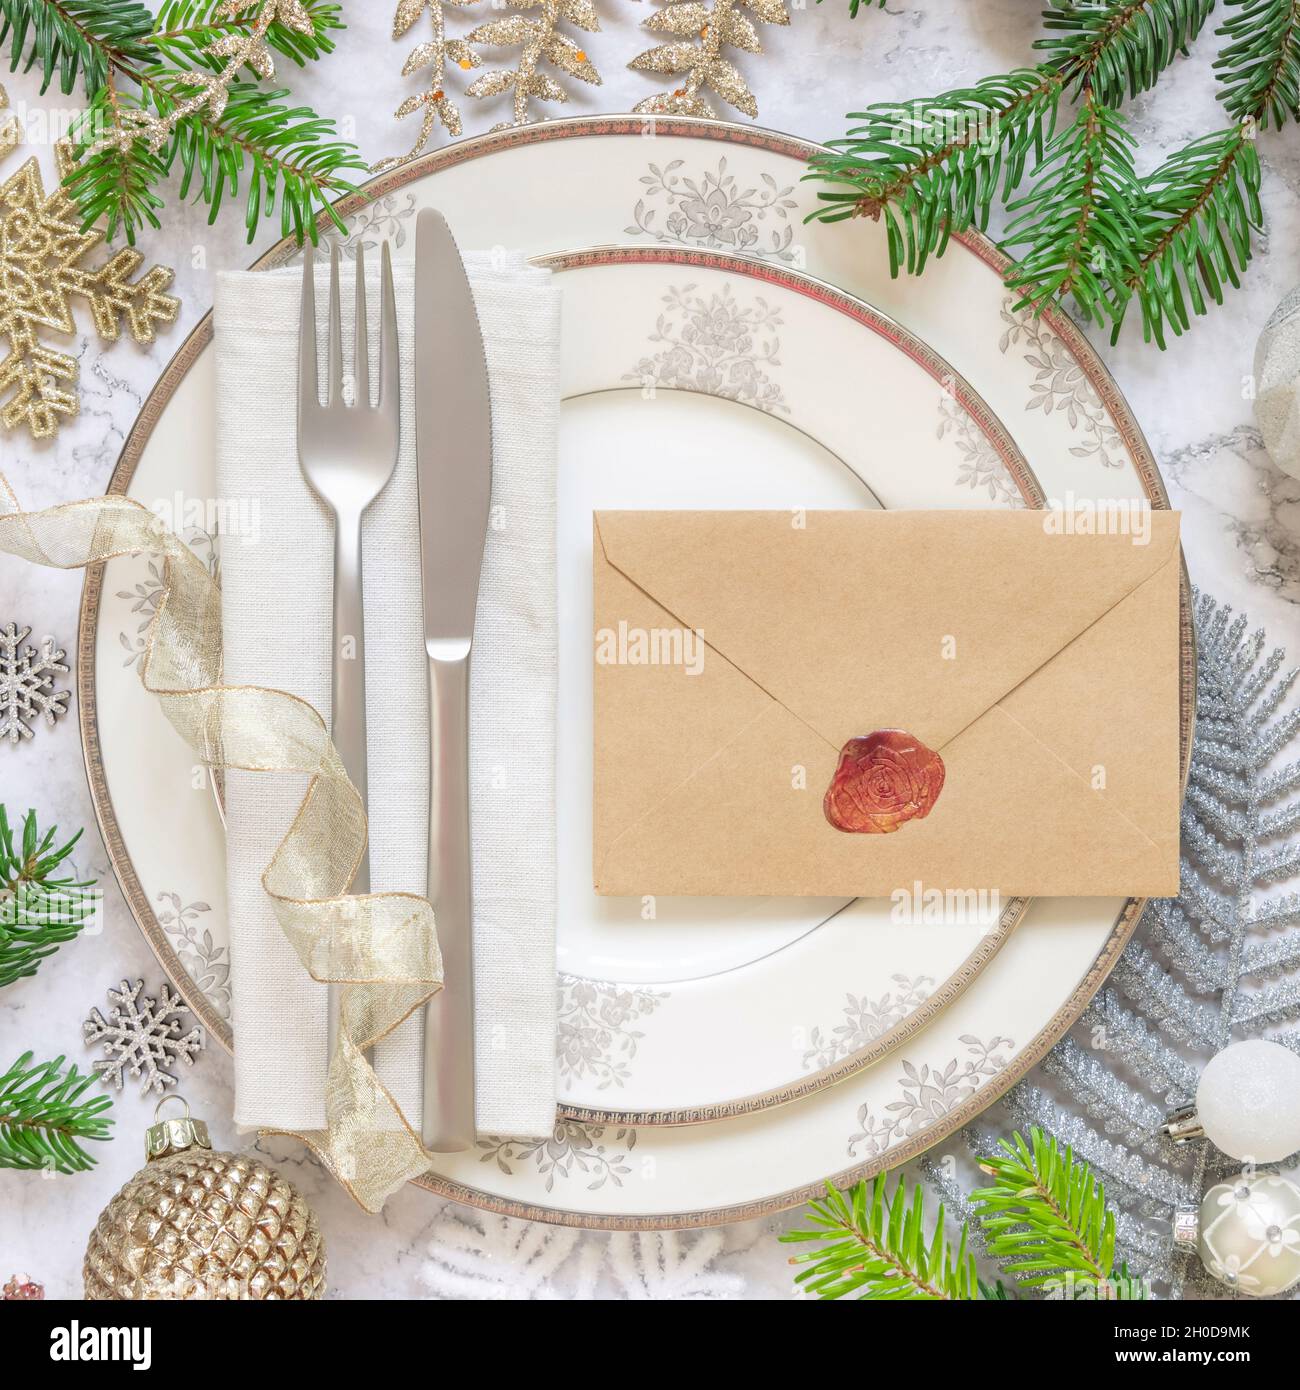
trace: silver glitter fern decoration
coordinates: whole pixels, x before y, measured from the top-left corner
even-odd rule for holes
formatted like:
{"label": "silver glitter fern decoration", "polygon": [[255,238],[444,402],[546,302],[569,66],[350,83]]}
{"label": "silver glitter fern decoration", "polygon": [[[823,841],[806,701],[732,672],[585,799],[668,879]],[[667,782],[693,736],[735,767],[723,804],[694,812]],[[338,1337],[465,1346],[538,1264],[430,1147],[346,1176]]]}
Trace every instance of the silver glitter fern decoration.
{"label": "silver glitter fern decoration", "polygon": [[[1300,707],[1286,708],[1297,675],[1278,648],[1267,654],[1264,632],[1247,633],[1247,620],[1199,593],[1194,604],[1198,644],[1197,721],[1190,777],[1182,814],[1182,869],[1180,897],[1150,902],[1137,931],[1103,988],[1074,1027],[1037,1070],[961,1136],[972,1155],[988,1151],[995,1135],[1038,1125],[1090,1163],[1118,1214],[1117,1249],[1133,1275],[1148,1279],[1158,1297],[1225,1295],[1194,1256],[1175,1249],[1171,1236],[1174,1207],[1198,1203],[1207,1186],[1240,1167],[1203,1139],[1179,1147],[1159,1133],[1167,1112],[1193,1098],[1201,1070],[1212,1055],[1243,1037],[1268,1036],[1300,1053],[1300,930],[1300,895],[1278,891],[1300,871],[1300,761],[1283,761],[1300,731]],[[971,1215],[954,1164],[928,1158],[920,1166],[957,1223]]]}

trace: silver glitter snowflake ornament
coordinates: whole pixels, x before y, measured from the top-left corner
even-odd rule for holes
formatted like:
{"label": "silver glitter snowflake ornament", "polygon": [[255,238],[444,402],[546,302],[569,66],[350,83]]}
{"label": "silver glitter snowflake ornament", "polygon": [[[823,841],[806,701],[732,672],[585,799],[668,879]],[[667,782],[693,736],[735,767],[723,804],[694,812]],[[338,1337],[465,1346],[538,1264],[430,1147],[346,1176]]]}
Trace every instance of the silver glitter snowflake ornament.
{"label": "silver glitter snowflake ornament", "polygon": [[96,1008],[82,1026],[87,1044],[103,1043],[104,1057],[93,1062],[93,1069],[105,1086],[121,1089],[126,1075],[141,1077],[141,1095],[146,1095],[152,1090],[162,1095],[177,1084],[177,1077],[166,1068],[182,1060],[190,1067],[205,1043],[202,1029],[196,1026],[185,1036],[180,1036],[182,1024],[176,1015],[186,1011],[181,997],[162,984],[157,1000],[143,995],[143,979],[133,985],[124,979],[120,989],[107,991],[112,1008],[107,1021]]}
{"label": "silver glitter snowflake ornament", "polygon": [[12,622],[0,630],[0,740],[7,739],[11,746],[34,735],[31,724],[41,717],[52,728],[57,717],[67,712],[68,691],[54,690],[54,676],[69,673],[69,667],[63,663],[64,651],[56,647],[53,638],[44,638],[39,650],[25,643],[31,628],[18,629]]}

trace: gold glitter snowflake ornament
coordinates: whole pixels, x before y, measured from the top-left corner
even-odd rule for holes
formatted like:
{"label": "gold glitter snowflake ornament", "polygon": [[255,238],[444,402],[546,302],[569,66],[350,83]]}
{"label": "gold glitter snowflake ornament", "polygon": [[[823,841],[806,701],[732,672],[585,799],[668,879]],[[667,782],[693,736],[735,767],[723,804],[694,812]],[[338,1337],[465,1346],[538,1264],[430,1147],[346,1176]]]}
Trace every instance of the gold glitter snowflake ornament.
{"label": "gold glitter snowflake ornament", "polygon": [[[77,332],[72,303],[79,298],[88,305],[96,334],[108,342],[117,341],[124,318],[132,337],[142,345],[154,341],[156,324],[175,322],[180,301],[163,292],[173,279],[173,271],[156,265],[134,280],[144,258],[132,248],[123,248],[96,267],[84,264],[90,252],[104,241],[102,230],[83,231],[79,211],[60,186],[47,194],[37,158],[31,157],[0,186],[0,335],[9,349],[0,366],[0,422],[7,431],[25,425],[36,439],[52,437],[64,421],[77,415],[80,406],[74,389],[79,373],[76,359],[47,345],[40,330],[67,335]],[[0,128],[0,156],[18,145],[17,121],[10,117]],[[56,146],[58,177],[68,174],[72,158],[69,146]],[[8,106],[7,96],[0,87],[0,111]]]}

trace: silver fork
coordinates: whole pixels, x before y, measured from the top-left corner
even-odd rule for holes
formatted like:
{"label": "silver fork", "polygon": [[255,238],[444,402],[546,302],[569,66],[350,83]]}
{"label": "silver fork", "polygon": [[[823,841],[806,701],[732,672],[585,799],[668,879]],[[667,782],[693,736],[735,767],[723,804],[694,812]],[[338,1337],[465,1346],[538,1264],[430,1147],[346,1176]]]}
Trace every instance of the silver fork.
{"label": "silver fork", "polygon": [[[396,464],[399,435],[399,381],[395,300],[389,246],[382,246],[381,305],[378,399],[371,404],[363,247],[358,244],[356,260],[354,376],[354,400],[350,406],[344,401],[340,291],[340,261],[337,243],[331,250],[326,404],[319,403],[314,273],[311,244],[305,244],[300,324],[297,427],[299,464],[305,480],[333,512],[335,528],[333,601],[332,694],[332,737],[348,774],[365,804],[367,797],[367,766],[361,532],[362,515],[387,484]],[[331,985],[328,1006],[328,1057],[334,1054],[339,1022],[338,989]],[[366,846],[351,886],[353,894],[369,893],[369,858]]]}

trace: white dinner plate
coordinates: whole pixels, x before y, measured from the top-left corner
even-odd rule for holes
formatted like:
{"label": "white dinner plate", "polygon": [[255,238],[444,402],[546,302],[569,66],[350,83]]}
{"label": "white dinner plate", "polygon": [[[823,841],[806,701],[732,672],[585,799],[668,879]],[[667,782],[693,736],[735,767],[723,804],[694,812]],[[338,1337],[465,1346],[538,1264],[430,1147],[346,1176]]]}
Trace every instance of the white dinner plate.
{"label": "white dinner plate", "polygon": [[[810,1092],[880,1057],[958,995],[1004,942],[1025,904],[1018,901],[958,923],[897,922],[891,901],[803,898],[597,897],[591,875],[592,688],[591,517],[595,509],[660,507],[808,509],[877,506],[872,485],[887,483],[899,456],[909,459],[909,500],[916,506],[972,506],[961,443],[975,441],[1017,502],[1042,500],[1011,437],[945,361],[867,305],[785,267],[712,252],[658,246],[597,250],[543,258],[563,285],[563,439],[558,534],[560,617],[558,764],[560,1097],[574,1114],[638,1124],[696,1122],[776,1104]],[[166,829],[194,795],[188,753],[138,687],[125,652],[113,684],[99,687],[100,711],[132,732],[102,750],[108,782],[134,801],[149,796],[156,834],[131,855],[143,884],[174,873],[175,857]],[[174,496],[205,498],[215,492],[215,451],[193,443],[192,416],[177,414],[191,441],[180,464],[163,418],[132,477],[131,496],[176,515]],[[113,563],[101,623],[117,623],[120,649],[152,611],[136,599],[158,581],[148,556]],[[872,1023],[852,1044],[824,1049],[819,1038],[833,1035],[846,989],[876,1006]],[[192,889],[211,908],[212,958],[228,941],[219,881]],[[223,979],[204,1021],[229,1045],[228,982]],[[140,754],[147,741],[176,755],[159,761],[160,785]],[[872,415],[869,433],[838,407],[848,395]],[[215,557],[220,542],[204,533],[203,544]],[[817,1035],[795,1046],[801,1028]]]}
{"label": "white dinner plate", "polygon": [[[1014,317],[986,246],[959,246],[904,298],[882,272],[875,238],[799,222],[811,195],[797,180],[811,147],[766,133],[704,122],[659,120],[649,140],[639,119],[620,117],[558,123],[464,142],[378,180],[351,220],[353,240],[402,235],[418,207],[437,202],[469,246],[503,239],[488,210],[513,207],[509,240],[534,254],[591,242],[620,242],[629,250],[559,257],[565,292],[565,387],[561,455],[561,764],[560,1045],[563,1122],[547,1144],[485,1141],[477,1154],[445,1158],[426,1185],[499,1210],[589,1224],[690,1224],[788,1204],[852,1161],[893,1162],[949,1131],[1025,1070],[1080,1010],[1135,921],[1136,904],[1093,900],[1037,902],[1007,945],[1007,926],[892,928],[885,904],[792,900],[661,900],[646,921],[641,903],[595,898],[590,889],[590,512],[595,507],[992,506],[1033,498],[1033,481],[993,410],[999,410],[1051,495],[1143,497],[1165,505],[1157,475],[1115,388],[1067,323]],[[168,969],[217,1036],[230,1037],[221,832],[210,803],[190,792],[190,755],[142,694],[131,666],[158,582],[143,560],[116,562],[87,580],[81,640],[82,720],[93,794],[114,863],[134,912]],[[126,447],[112,486],[146,501],[214,493],[212,358],[206,319],[162,378]],[[920,322],[944,356],[848,296],[793,271],[798,262]],[[748,266],[720,263],[708,250],[744,250]],[[713,1123],[664,1131],[650,1122],[705,1119]],[[862,1065],[901,1043],[903,1053],[863,1071]],[[215,556],[215,544],[198,529],[187,538]],[[284,263],[293,248],[280,247],[263,264]],[[959,371],[994,404],[984,408]],[[839,241],[853,243],[852,275]]]}

